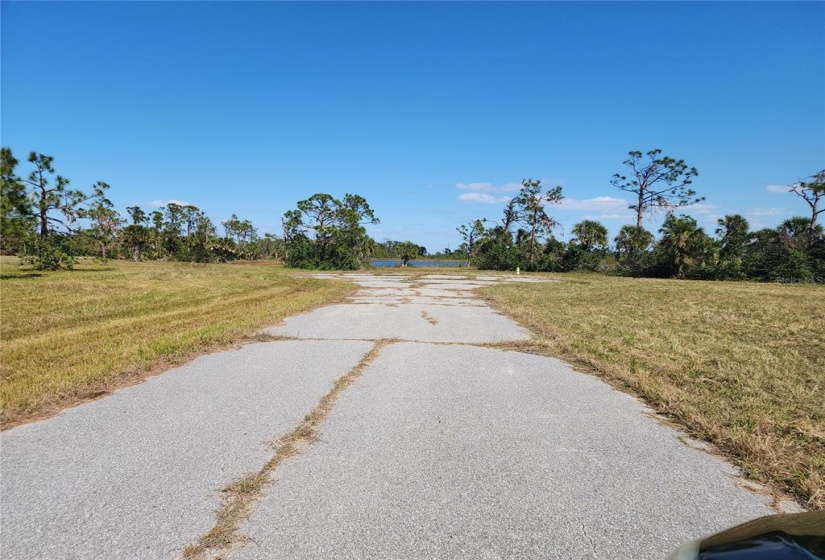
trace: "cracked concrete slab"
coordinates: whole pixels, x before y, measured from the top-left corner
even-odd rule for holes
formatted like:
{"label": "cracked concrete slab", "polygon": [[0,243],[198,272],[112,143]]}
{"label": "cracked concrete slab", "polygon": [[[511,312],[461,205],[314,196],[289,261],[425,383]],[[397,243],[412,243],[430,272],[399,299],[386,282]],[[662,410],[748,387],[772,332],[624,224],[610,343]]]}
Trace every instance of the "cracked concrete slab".
{"label": "cracked concrete slab", "polygon": [[[277,336],[317,339],[358,339],[365,340],[396,339],[435,342],[486,343],[529,339],[529,334],[509,319],[497,313],[488,307],[454,307],[425,305],[413,303],[390,307],[382,304],[338,305],[324,307],[303,315],[288,318],[283,325],[265,329],[265,333]],[[421,312],[428,312],[438,322],[433,325],[421,317]]]}
{"label": "cracked concrete slab", "polygon": [[422,297],[428,297],[432,298],[445,297],[463,298],[467,299],[475,297],[471,291],[467,291],[456,289],[448,289],[437,287],[432,287],[429,286],[425,287],[417,288],[418,295]]}
{"label": "cracked concrete slab", "polygon": [[365,281],[357,279],[348,279],[348,280],[357,282],[363,289],[369,288],[378,289],[407,289],[407,283],[400,281]]}
{"label": "cracked concrete slab", "polygon": [[228,558],[235,560],[282,558],[458,558],[661,559],[680,543],[771,512],[765,497],[739,489],[735,482],[736,471],[722,460],[681,444],[678,433],[644,414],[645,408],[632,398],[554,359],[475,347],[398,343],[388,346],[338,402],[315,445],[282,466],[241,531],[252,539]]}
{"label": "cracked concrete slab", "polygon": [[348,301],[292,318],[265,332],[308,340],[270,342],[206,357],[106,398],[2,434],[2,554],[15,558],[172,558],[213,526],[221,488],[249,471],[257,472],[273,453],[266,443],[292,430],[336,379],[351,370],[379,338],[404,340],[385,347],[354,385],[342,392],[316,444],[280,464],[243,530],[253,537],[231,553],[230,558],[612,558],[662,558],[678,544],[772,511],[765,496],[739,488],[738,471],[722,460],[680,442],[680,433],[659,423],[637,401],[557,360],[466,345],[526,339],[529,333],[473,296],[480,284],[546,281],[530,276],[427,276],[326,273],[313,276],[357,283],[361,288]]}
{"label": "cracked concrete slab", "polygon": [[461,285],[470,287],[464,289],[469,289],[496,284],[496,281],[487,281],[468,279],[459,280],[441,279],[433,279],[424,277],[420,281],[428,284],[437,286],[440,285],[450,286]]}
{"label": "cracked concrete slab", "polygon": [[391,288],[364,288],[358,291],[356,296],[352,297],[361,297],[365,296],[377,298],[390,297],[410,297],[418,295],[418,293],[416,289],[404,287],[393,287]]}
{"label": "cracked concrete slab", "polygon": [[1,434],[2,558],[29,559],[173,558],[213,525],[223,486],[256,469],[272,454],[267,442],[294,427],[330,388],[334,380],[350,370],[373,345],[367,342],[319,341],[282,341],[248,345],[238,350],[203,356],[188,364],[94,402],[71,408],[50,419],[14,428]]}
{"label": "cracked concrete slab", "polygon": [[[482,301],[468,297],[456,297],[452,294],[447,295],[429,296],[414,296],[415,303],[421,305],[448,306],[461,306],[484,307],[488,304]],[[412,297],[405,296],[399,297],[375,297],[371,295],[362,295],[348,298],[349,302],[357,304],[369,303],[378,304],[405,304],[413,303]]]}

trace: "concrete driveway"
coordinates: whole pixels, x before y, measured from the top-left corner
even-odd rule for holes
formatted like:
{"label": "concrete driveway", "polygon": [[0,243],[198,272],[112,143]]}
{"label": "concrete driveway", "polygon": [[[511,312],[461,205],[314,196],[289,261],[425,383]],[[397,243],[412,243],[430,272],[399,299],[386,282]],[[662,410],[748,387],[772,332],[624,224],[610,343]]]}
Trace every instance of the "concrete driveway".
{"label": "concrete driveway", "polygon": [[[362,286],[347,303],[320,308],[265,331],[279,339],[198,358],[187,365],[43,421],[2,432],[0,527],[1,558],[176,558],[214,526],[228,484],[262,468],[273,455],[273,442],[299,425],[339,378],[358,371],[353,384],[342,391],[320,427],[320,438],[267,473],[270,482],[257,492],[229,547],[205,549],[202,557],[255,558],[572,558],[659,559],[680,543],[774,511],[767,496],[743,488],[735,469],[717,457],[683,443],[682,435],[659,421],[638,401],[558,360],[491,348],[485,344],[528,339],[529,333],[473,296],[475,288],[497,282],[536,282],[528,277],[433,275],[415,279],[405,275],[333,274]],[[381,351],[366,366],[363,360],[378,344]]]}

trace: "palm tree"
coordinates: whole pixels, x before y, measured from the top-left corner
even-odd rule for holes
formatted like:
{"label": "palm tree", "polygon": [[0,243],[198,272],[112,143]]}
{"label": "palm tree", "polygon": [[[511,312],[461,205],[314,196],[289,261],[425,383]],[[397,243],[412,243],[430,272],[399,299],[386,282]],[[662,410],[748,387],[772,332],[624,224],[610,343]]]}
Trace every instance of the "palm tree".
{"label": "palm tree", "polygon": [[722,245],[720,253],[723,257],[735,257],[741,255],[742,251],[750,239],[749,228],[749,223],[744,217],[738,214],[726,215],[716,221],[719,226],[716,230]]}
{"label": "palm tree", "polygon": [[575,236],[573,240],[579,243],[585,252],[589,252],[594,248],[606,246],[608,244],[607,235],[607,230],[602,224],[597,221],[589,220],[585,220],[574,225],[571,232]]}
{"label": "palm tree", "polygon": [[797,249],[801,250],[805,248],[814,241],[823,237],[823,227],[818,224],[811,228],[811,219],[797,216],[784,220],[776,229],[776,233],[780,242],[787,248]]}
{"label": "palm tree", "polygon": [[668,262],[669,266],[675,271],[675,276],[680,278],[684,276],[686,268],[695,264],[704,257],[712,241],[697,224],[696,220],[689,216],[676,216],[671,214],[666,219],[660,231],[662,237],[658,245],[658,249]]}
{"label": "palm tree", "polygon": [[415,244],[409,241],[396,244],[395,251],[398,258],[402,260],[402,267],[406,267],[410,260],[414,260],[419,254],[419,247]]}
{"label": "palm tree", "polygon": [[617,255],[618,262],[622,270],[635,274],[641,273],[648,265],[648,252],[654,240],[653,234],[639,226],[626,225],[621,228],[619,233],[614,239]]}
{"label": "palm tree", "polygon": [[621,228],[619,234],[613,239],[620,257],[628,257],[633,255],[637,255],[648,250],[653,242],[654,238],[653,234],[641,227],[637,226],[626,225]]}

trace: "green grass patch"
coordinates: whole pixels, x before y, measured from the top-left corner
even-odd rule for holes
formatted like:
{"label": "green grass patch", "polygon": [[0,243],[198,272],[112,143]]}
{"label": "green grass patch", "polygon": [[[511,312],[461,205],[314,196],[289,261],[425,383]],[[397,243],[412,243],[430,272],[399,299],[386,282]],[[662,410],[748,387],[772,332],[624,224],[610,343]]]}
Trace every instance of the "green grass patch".
{"label": "green grass patch", "polygon": [[210,350],[243,340],[259,328],[278,323],[283,318],[338,299],[353,291],[351,285],[302,277],[273,264],[245,263],[197,265],[183,263],[84,262],[71,272],[36,272],[17,267],[15,261],[4,257],[0,262],[0,341],[0,422],[5,427],[30,418],[40,416],[94,396],[152,372]]}
{"label": "green grass patch", "polygon": [[685,426],[693,436],[712,442],[755,480],[772,484],[801,498],[812,508],[825,508],[825,306],[825,287],[814,285],[788,285],[619,278],[596,275],[556,275],[562,282],[495,286],[479,290],[494,306],[532,331],[536,337],[522,348],[556,356],[601,375],[641,396],[656,409]]}

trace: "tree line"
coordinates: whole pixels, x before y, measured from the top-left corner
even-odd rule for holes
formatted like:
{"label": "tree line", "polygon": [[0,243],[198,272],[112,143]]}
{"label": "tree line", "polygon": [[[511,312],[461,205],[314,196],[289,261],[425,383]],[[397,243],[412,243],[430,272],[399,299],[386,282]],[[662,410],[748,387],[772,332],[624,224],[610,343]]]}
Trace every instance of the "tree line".
{"label": "tree line", "polygon": [[52,156],[31,152],[27,159],[31,169],[25,177],[17,174],[19,163],[8,147],[0,150],[0,250],[4,254],[16,254],[39,269],[71,269],[77,256],[120,257],[136,260],[161,259],[201,262],[216,262],[237,259],[278,258],[284,253],[283,240],[270,234],[260,236],[250,221],[240,219],[234,214],[222,224],[225,235],[219,235],[216,226],[206,214],[194,205],[171,203],[149,211],[136,206],[127,207],[127,217],[120,216],[107,196],[108,184],[99,180],[86,191],[71,187],[70,180],[56,173]]}
{"label": "tree line", "polygon": [[[610,244],[606,227],[597,221],[585,220],[572,226],[572,239],[566,244],[553,236],[560,223],[549,214],[551,207],[563,200],[562,187],[545,188],[538,180],[524,179],[520,192],[506,203],[500,220],[476,219],[457,228],[464,242],[454,250],[444,249],[431,257],[451,257],[483,269],[565,272],[583,270],[638,276],[731,280],[746,279],[770,281],[825,281],[825,234],[817,218],[825,209],[825,170],[789,187],[810,208],[810,216],[791,217],[777,227],[752,231],[743,215],[730,215],[720,218],[713,238],[689,215],[676,215],[677,210],[704,200],[691,187],[698,170],[655,149],[645,153],[633,151],[623,163],[628,170],[609,179],[614,187],[630,194],[636,225],[624,225]],[[39,269],[71,268],[76,256],[93,255],[101,258],[160,259],[201,262],[223,262],[238,259],[275,259],[297,268],[328,269],[359,269],[375,258],[395,258],[403,263],[428,254],[427,249],[410,241],[375,241],[367,235],[365,226],[380,223],[365,198],[351,193],[340,199],[325,193],[316,193],[282,216],[283,235],[260,234],[250,221],[233,216],[221,223],[223,236],[209,217],[194,205],[172,203],[147,211],[137,206],[127,207],[126,218],[117,213],[107,195],[109,185],[99,180],[86,191],[70,187],[70,181],[55,172],[53,157],[31,151],[28,157],[29,173],[22,177],[17,174],[19,164],[9,148],[1,148],[0,161],[0,253],[18,255]],[[642,226],[645,217],[661,211],[667,214],[657,236]]]}
{"label": "tree line", "polygon": [[[825,282],[825,232],[816,219],[825,209],[821,204],[825,194],[825,169],[788,189],[804,200],[810,209],[810,217],[798,216],[785,220],[777,227],[751,231],[747,220],[741,214],[727,215],[717,220],[716,238],[710,235],[689,215],[677,215],[675,210],[703,201],[690,186],[699,172],[682,161],[665,156],[657,149],[643,154],[638,151],[631,152],[624,164],[630,171],[612,176],[613,186],[632,195],[629,207],[635,214],[635,225],[624,225],[610,245],[607,228],[596,220],[585,220],[572,226],[572,240],[567,243],[557,240],[552,232],[560,223],[548,214],[550,207],[563,199],[561,186],[545,190],[539,181],[524,179],[519,195],[507,201],[500,220],[476,219],[457,228],[464,241],[460,248],[479,269],[563,272],[585,270],[636,276],[726,280]],[[643,227],[643,218],[662,210],[666,216],[657,236]]]}
{"label": "tree line", "polygon": [[146,210],[138,206],[126,207],[126,217],[116,211],[107,196],[109,185],[101,181],[94,184],[88,191],[72,188],[70,180],[54,171],[54,157],[31,151],[27,159],[30,169],[25,176],[18,175],[19,162],[9,148],[1,148],[0,157],[0,253],[18,255],[39,270],[72,269],[77,256],[95,256],[101,258],[127,258],[136,261],[157,259],[200,262],[224,262],[234,260],[274,259],[296,268],[332,269],[356,269],[368,266],[372,257],[400,259],[404,264],[426,253],[426,249],[408,241],[377,243],[366,234],[365,225],[379,223],[367,201],[359,195],[348,194],[341,200],[322,192],[297,203],[297,208],[286,212],[282,217],[283,235],[260,234],[249,220],[243,220],[234,214],[221,224],[224,235],[219,235],[217,225],[200,209],[193,205],[171,202],[158,208]]}

